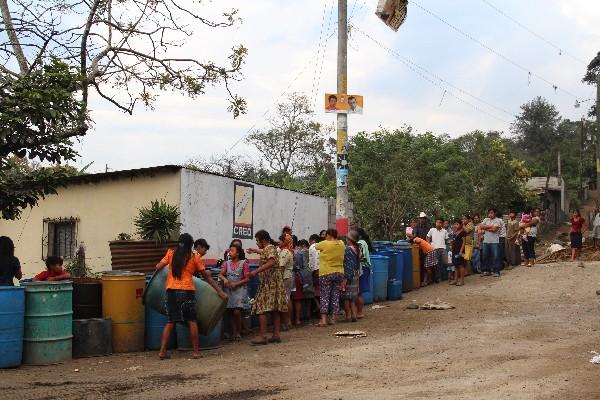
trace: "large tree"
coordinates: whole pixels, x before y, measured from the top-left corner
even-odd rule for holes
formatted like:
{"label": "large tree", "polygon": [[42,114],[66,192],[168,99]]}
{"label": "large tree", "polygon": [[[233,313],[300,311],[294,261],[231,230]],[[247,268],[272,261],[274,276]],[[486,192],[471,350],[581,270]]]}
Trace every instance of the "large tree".
{"label": "large tree", "polygon": [[246,52],[244,46],[234,46],[222,63],[185,54],[181,47],[194,36],[194,30],[200,25],[215,28],[229,27],[236,23],[236,11],[225,12],[217,21],[204,17],[205,11],[197,4],[177,1],[127,0],[0,0],[0,14],[3,24],[0,34],[0,184],[3,218],[17,218],[22,208],[35,205],[40,197],[56,192],[56,187],[65,180],[58,170],[46,171],[42,167],[32,171],[16,169],[7,160],[13,157],[56,163],[74,160],[77,155],[72,146],[73,141],[86,134],[92,119],[87,110],[91,92],[125,112],[132,113],[137,103],[151,106],[159,91],[172,90],[194,97],[203,94],[207,86],[222,84],[226,88],[230,111],[236,116],[246,111],[246,102],[231,91],[230,81],[239,79]]}

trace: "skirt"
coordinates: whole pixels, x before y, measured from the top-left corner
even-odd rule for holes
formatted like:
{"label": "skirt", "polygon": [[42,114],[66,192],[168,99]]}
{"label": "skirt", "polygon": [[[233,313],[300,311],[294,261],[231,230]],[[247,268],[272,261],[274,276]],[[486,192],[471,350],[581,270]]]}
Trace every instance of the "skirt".
{"label": "skirt", "polygon": [[167,305],[166,310],[168,322],[177,322],[196,321],[196,307],[195,292],[188,290],[177,290],[167,289]]}
{"label": "skirt", "polygon": [[581,249],[583,241],[581,232],[571,232],[570,235],[571,244],[571,248],[576,249]]}
{"label": "skirt", "polygon": [[359,282],[359,277],[355,276],[352,280],[347,282],[345,291],[341,293],[340,299],[343,301],[345,300],[354,301],[356,300],[358,296]]}

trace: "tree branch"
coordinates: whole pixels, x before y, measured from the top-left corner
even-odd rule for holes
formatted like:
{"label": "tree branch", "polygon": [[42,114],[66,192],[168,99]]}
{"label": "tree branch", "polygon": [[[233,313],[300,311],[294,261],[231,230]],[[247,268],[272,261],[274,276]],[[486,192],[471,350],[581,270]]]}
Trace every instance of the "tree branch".
{"label": "tree branch", "polygon": [[10,41],[17,61],[22,75],[26,74],[29,70],[28,62],[25,56],[23,51],[12,22],[12,17],[9,9],[7,0],[0,0],[0,9],[2,16],[3,21],[6,28],[7,35]]}

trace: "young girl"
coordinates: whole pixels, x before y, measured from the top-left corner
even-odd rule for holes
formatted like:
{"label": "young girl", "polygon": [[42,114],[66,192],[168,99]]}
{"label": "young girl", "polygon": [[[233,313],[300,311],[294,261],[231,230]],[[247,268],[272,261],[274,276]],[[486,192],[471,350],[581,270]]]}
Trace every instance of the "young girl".
{"label": "young girl", "polygon": [[200,255],[193,254],[194,240],[190,234],[184,233],[178,238],[178,245],[176,249],[169,249],[164,257],[156,266],[157,271],[170,265],[167,277],[166,285],[167,297],[167,317],[168,321],[163,330],[161,345],[159,355],[160,359],[171,358],[166,352],[166,347],[172,330],[176,322],[187,322],[189,328],[193,351],[192,358],[200,358],[199,345],[198,326],[196,320],[196,303],[194,294],[195,290],[192,276],[196,272],[200,272],[208,284],[213,287],[224,301],[228,297],[211,278],[210,272],[206,270]]}
{"label": "young girl", "polygon": [[451,245],[452,263],[455,270],[454,275],[454,284],[457,286],[464,286],[465,268],[465,261],[464,257],[465,249],[465,238],[467,234],[463,228],[463,224],[461,220],[457,219],[454,223],[454,238]]}
{"label": "young girl", "polygon": [[357,243],[359,240],[359,235],[357,231],[349,231],[347,238],[347,245],[345,249],[344,260],[344,282],[342,286],[342,293],[341,298],[344,302],[344,309],[346,318],[346,322],[357,322],[357,311],[356,302],[358,295],[359,278],[360,266],[359,262],[361,257],[359,247]]}
{"label": "young girl", "polygon": [[21,266],[19,260],[14,255],[14,245],[12,240],[6,236],[0,236],[0,286],[14,286],[13,279],[15,278],[19,281],[22,277]]}
{"label": "young girl", "polygon": [[228,297],[227,309],[231,311],[231,319],[233,335],[233,340],[238,342],[241,338],[242,324],[242,310],[246,307],[248,298],[247,285],[249,281],[249,264],[245,257],[244,251],[240,245],[236,243],[232,243],[228,251],[229,260],[225,261],[219,274],[219,279],[223,282],[224,290]]}

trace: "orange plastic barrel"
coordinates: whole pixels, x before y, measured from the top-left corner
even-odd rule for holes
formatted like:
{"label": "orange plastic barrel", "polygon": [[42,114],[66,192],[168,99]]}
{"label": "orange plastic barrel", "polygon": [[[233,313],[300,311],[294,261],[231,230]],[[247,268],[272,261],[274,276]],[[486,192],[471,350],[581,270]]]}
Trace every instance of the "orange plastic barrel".
{"label": "orange plastic barrel", "polygon": [[145,284],[145,274],[126,271],[111,271],[103,274],[102,279],[102,310],[103,318],[110,318],[112,322],[112,345],[114,353],[135,352],[144,351],[144,340],[145,308],[142,302]]}
{"label": "orange plastic barrel", "polygon": [[412,251],[412,260],[413,282],[413,288],[419,288],[420,286],[421,281],[420,272],[420,254],[419,247],[417,244],[413,244]]}

